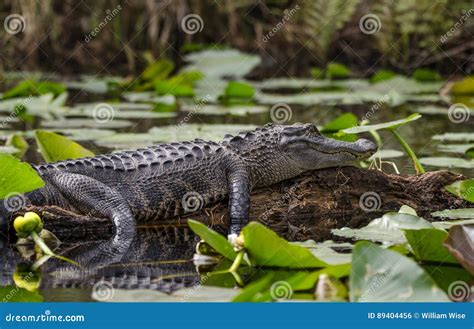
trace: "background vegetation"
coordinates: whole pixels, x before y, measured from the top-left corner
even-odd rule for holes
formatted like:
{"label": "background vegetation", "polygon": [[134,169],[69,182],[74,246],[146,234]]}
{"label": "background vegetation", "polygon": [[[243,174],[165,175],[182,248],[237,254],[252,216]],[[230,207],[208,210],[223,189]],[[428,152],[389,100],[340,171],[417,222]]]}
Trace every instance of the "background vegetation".
{"label": "background vegetation", "polygon": [[[474,19],[461,20],[462,15],[472,15],[472,2],[468,0],[451,1],[445,0],[436,1],[346,0],[272,0],[268,1],[250,0],[187,0],[165,1],[146,0],[134,1],[106,0],[66,1],[5,0],[0,3],[0,20],[12,13],[19,13],[26,21],[24,33],[10,35],[0,28],[0,68],[5,69],[46,69],[73,72],[132,73],[146,66],[145,56],[161,57],[165,55],[178,63],[183,61],[182,54],[205,44],[225,45],[261,55],[264,61],[257,75],[308,75],[310,66],[323,66],[333,58],[367,75],[378,68],[392,68],[403,73],[410,73],[415,67],[426,66],[446,74],[451,74],[461,70],[469,74],[474,66],[472,59]],[[205,25],[200,33],[186,35],[180,23],[185,16],[191,13],[201,16]],[[368,13],[376,15],[382,22],[377,33],[363,34],[359,26],[362,17]],[[120,12],[92,38],[86,37],[104,21],[104,17],[118,7]],[[279,31],[266,42],[264,37],[277,26]],[[440,40],[453,26],[457,27],[450,37]],[[285,21],[285,15],[292,16]]]}

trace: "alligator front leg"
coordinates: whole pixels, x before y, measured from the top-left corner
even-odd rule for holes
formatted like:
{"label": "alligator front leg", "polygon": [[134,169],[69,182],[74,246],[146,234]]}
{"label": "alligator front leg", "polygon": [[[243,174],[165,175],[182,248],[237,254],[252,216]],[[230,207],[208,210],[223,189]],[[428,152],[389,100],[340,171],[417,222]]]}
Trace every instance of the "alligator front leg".
{"label": "alligator front leg", "polygon": [[239,234],[244,225],[247,223],[249,217],[250,201],[250,184],[248,174],[244,169],[232,171],[229,175],[228,179],[229,203],[228,207],[229,211],[229,223],[230,223],[228,239],[233,242]]}
{"label": "alligator front leg", "polygon": [[113,259],[118,260],[128,249],[135,236],[136,230],[136,226],[135,219],[126,201],[120,193],[100,182],[90,177],[78,174],[62,172],[50,176],[50,181],[70,203],[83,214],[91,214],[92,216],[109,218],[114,223],[115,231],[113,238],[103,244],[102,248],[97,249],[87,260],[96,262],[102,259],[109,261]]}

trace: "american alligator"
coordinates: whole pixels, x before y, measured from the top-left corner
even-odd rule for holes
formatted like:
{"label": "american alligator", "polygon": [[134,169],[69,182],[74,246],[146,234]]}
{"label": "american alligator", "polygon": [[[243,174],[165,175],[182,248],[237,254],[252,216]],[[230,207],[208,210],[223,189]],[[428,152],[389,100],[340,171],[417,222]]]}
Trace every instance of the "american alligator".
{"label": "american alligator", "polygon": [[234,136],[228,135],[219,143],[199,140],[156,145],[136,150],[33,166],[46,183],[44,187],[26,194],[27,203],[36,206],[56,206],[66,211],[89,216],[108,218],[113,221],[116,230],[114,241],[118,249],[127,248],[122,242],[131,240],[135,233],[136,221],[150,221],[168,218],[191,212],[228,197],[229,235],[235,237],[249,218],[250,191],[255,188],[268,186],[308,171],[322,168],[346,165],[367,157],[376,151],[376,144],[362,138],[355,142],[346,142],[323,137],[313,124],[277,125],[270,124],[252,131],[242,132]]}

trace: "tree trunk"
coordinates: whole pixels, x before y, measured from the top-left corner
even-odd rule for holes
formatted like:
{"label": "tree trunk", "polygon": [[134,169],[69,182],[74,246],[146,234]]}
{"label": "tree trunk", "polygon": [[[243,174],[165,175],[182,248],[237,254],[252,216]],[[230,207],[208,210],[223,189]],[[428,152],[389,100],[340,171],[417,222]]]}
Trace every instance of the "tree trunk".
{"label": "tree trunk", "polygon": [[[296,178],[285,181],[266,188],[256,190],[252,193],[250,219],[262,222],[288,240],[300,240],[313,239],[319,241],[334,238],[331,234],[331,229],[345,227],[357,228],[366,225],[371,220],[389,211],[396,211],[403,205],[407,205],[415,209],[419,215],[428,220],[433,220],[430,213],[440,210],[469,207],[468,203],[445,191],[443,187],[457,180],[464,179],[462,175],[444,171],[429,172],[421,175],[402,175],[388,174],[374,170],[365,170],[353,167],[342,167],[338,168],[329,168],[306,173]],[[47,210],[44,214],[46,228],[56,233],[59,238],[105,238],[113,232],[112,224],[108,220],[88,217],[69,218],[48,215]],[[142,228],[151,226],[164,228],[186,226],[186,219],[190,218],[201,221],[225,234],[227,225],[227,207],[225,201],[195,213],[178,218],[157,223],[149,223],[138,226]]]}

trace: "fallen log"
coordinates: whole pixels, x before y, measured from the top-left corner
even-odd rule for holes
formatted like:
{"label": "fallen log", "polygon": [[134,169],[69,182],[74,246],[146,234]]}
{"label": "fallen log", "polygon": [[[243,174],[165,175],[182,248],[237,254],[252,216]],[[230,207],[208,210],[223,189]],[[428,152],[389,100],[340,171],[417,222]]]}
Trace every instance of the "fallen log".
{"label": "fallen log", "polygon": [[[252,193],[251,202],[250,220],[255,220],[263,223],[288,240],[300,240],[313,239],[318,241],[334,238],[330,233],[331,229],[345,227],[357,228],[366,225],[372,220],[389,211],[396,211],[403,205],[407,205],[415,209],[419,215],[428,220],[434,220],[430,214],[434,211],[469,207],[468,203],[445,191],[443,187],[457,180],[464,179],[462,175],[446,171],[436,171],[418,175],[402,175],[388,174],[375,170],[366,170],[353,167],[342,167],[338,168],[329,168],[306,173],[296,178],[285,181],[266,188],[256,190]],[[72,219],[50,216],[45,212],[45,227],[57,234],[60,239],[102,239],[113,234],[113,227],[109,220],[97,218],[81,217]],[[227,225],[227,206],[225,201],[192,214],[157,223],[147,223],[139,228],[172,229],[186,226],[186,219],[191,218],[201,221],[225,234]]]}

